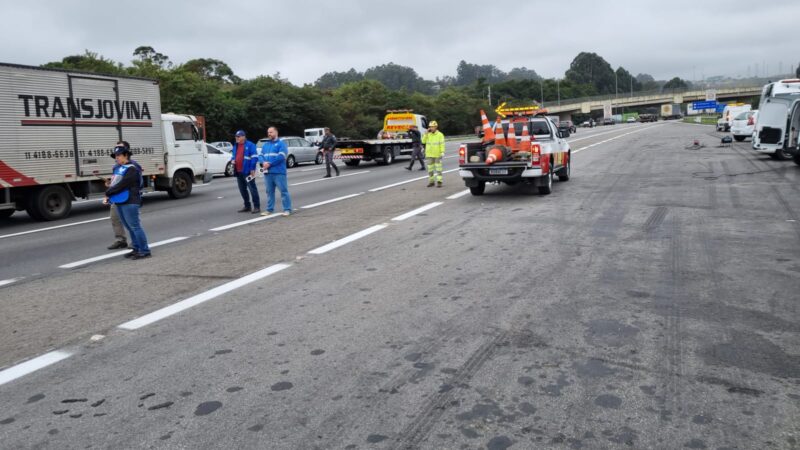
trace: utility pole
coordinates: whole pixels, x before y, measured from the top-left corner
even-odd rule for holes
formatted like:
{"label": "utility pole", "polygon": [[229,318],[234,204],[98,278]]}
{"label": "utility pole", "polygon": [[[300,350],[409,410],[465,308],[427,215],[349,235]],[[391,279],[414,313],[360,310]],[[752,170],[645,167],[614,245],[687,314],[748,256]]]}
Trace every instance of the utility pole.
{"label": "utility pole", "polygon": [[489,85],[488,88],[488,97],[489,105],[492,106],[491,89],[491,85]]}
{"label": "utility pole", "polygon": [[560,80],[561,79],[557,78],[557,103],[559,107],[560,105]]}
{"label": "utility pole", "polygon": [[544,108],[544,104],[543,89],[543,79],[540,79],[540,87],[541,103],[541,107]]}

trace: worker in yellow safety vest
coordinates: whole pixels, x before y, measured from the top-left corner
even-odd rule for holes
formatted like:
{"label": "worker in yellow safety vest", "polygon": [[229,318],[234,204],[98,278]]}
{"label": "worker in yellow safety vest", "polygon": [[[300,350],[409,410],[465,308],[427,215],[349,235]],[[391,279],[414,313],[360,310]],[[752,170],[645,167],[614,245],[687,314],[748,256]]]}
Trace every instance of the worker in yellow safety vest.
{"label": "worker in yellow safety vest", "polygon": [[442,188],[443,174],[442,160],[444,156],[445,148],[445,137],[438,129],[438,123],[435,121],[430,121],[428,131],[422,138],[422,143],[425,148],[425,154],[429,177],[429,182],[427,187],[433,187],[435,180],[437,187]]}

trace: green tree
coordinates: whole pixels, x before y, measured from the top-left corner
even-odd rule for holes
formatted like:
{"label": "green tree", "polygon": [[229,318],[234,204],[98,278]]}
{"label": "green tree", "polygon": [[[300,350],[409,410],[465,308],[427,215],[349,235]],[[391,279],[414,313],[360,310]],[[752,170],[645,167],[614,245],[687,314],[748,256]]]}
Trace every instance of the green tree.
{"label": "green tree", "polygon": [[683,80],[678,77],[674,77],[663,85],[662,89],[674,89],[687,88],[689,87],[689,83]]}
{"label": "green tree", "polygon": [[473,83],[480,78],[484,78],[489,83],[493,83],[502,81],[506,78],[507,74],[493,65],[479,65],[467,63],[466,61],[461,60],[457,68],[456,85],[461,86],[465,86]]}
{"label": "green tree", "polygon": [[230,67],[222,61],[215,59],[200,58],[198,59],[193,59],[180,66],[178,70],[186,70],[196,73],[206,79],[210,79],[228,83],[238,84],[243,80],[235,75]]}
{"label": "green tree", "polygon": [[149,78],[159,79],[165,71],[172,68],[172,64],[167,56],[156,51],[152,47],[146,46],[141,46],[134,49],[133,56],[137,58],[132,61],[133,67],[128,69],[129,74],[142,77]]}
{"label": "green tree", "polygon": [[795,76],[798,78],[800,78],[800,65],[799,63],[795,71]]}
{"label": "green tree", "polygon": [[519,68],[512,68],[508,73],[505,80],[540,80],[543,78],[537,74],[535,70],[531,69],[527,69],[528,68],[524,67]]}
{"label": "green tree", "polygon": [[614,71],[608,62],[595,53],[581,52],[575,57],[565,75],[566,79],[576,84],[588,84],[594,87],[597,94],[610,94],[614,92],[615,86]]}
{"label": "green tree", "polygon": [[425,114],[430,120],[435,120],[439,123],[439,128],[443,133],[452,135],[461,134],[470,134],[474,132],[474,127],[480,124],[479,109],[490,109],[487,100],[477,99],[469,96],[464,90],[451,87],[444,90],[434,98],[433,111]]}
{"label": "green tree", "polygon": [[123,64],[114,62],[86,49],[83,55],[74,55],[65,57],[59,62],[52,62],[42,65],[42,67],[97,73],[112,75],[119,75],[124,73]]}
{"label": "green tree", "polygon": [[382,83],[388,88],[392,90],[397,90],[404,89],[411,92],[416,91],[430,93],[430,87],[416,72],[413,68],[399,65],[390,62],[390,63],[370,68],[365,71],[364,78],[376,80]]}
{"label": "green tree", "polygon": [[328,72],[324,74],[315,81],[314,85],[321,89],[335,89],[347,83],[351,83],[363,80],[364,78],[364,74],[356,71],[353,67],[348,72]]}

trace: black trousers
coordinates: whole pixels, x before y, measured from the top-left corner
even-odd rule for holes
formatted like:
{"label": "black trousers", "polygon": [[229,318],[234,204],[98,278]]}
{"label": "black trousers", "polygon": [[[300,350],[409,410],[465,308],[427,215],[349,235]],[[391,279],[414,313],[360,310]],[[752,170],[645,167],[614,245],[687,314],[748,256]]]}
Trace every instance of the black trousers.
{"label": "black trousers", "polygon": [[413,144],[412,157],[411,161],[408,168],[412,168],[415,160],[419,160],[421,166],[424,170],[425,166],[424,159],[422,153],[422,148],[421,144]]}

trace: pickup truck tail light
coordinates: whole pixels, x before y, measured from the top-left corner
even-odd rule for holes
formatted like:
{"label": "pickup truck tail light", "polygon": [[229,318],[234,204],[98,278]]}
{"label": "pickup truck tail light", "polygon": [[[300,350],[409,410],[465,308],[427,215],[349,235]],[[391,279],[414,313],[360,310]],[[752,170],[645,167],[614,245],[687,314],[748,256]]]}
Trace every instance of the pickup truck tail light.
{"label": "pickup truck tail light", "polygon": [[459,148],[459,164],[461,165],[465,164],[466,160],[466,144],[462,144]]}
{"label": "pickup truck tail light", "polygon": [[539,165],[540,163],[540,158],[541,148],[539,144],[535,143],[531,145],[531,161],[533,165]]}

